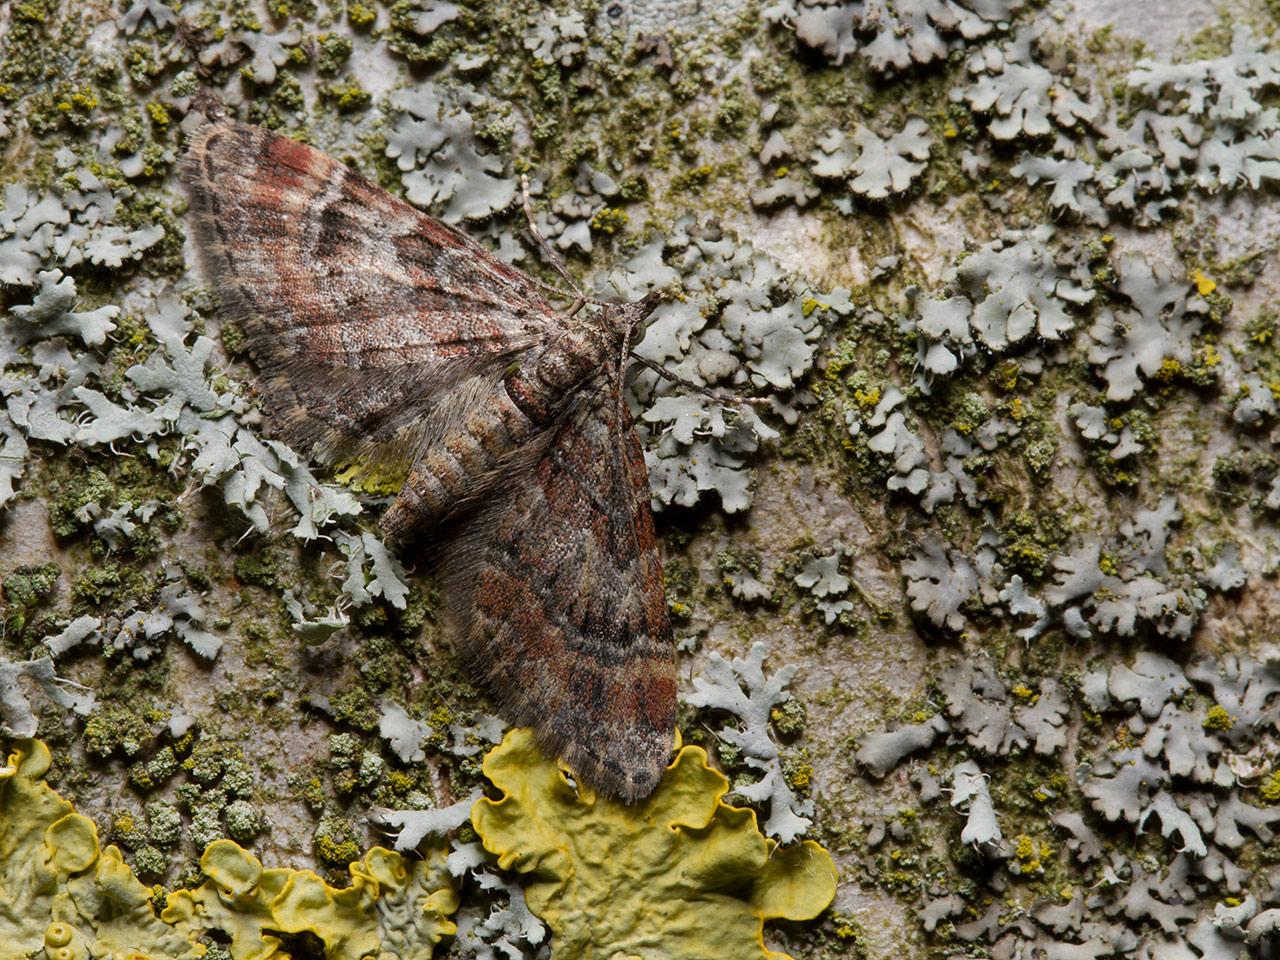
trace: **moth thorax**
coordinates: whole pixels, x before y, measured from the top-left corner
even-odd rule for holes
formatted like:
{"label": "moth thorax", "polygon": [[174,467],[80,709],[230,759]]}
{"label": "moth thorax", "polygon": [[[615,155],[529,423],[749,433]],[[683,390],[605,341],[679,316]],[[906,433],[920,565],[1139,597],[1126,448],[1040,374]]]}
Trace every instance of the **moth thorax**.
{"label": "moth thorax", "polygon": [[517,369],[506,381],[507,392],[526,415],[535,422],[543,422],[559,413],[585,381],[616,364],[620,341],[617,331],[607,332],[595,323],[574,323],[547,343]]}

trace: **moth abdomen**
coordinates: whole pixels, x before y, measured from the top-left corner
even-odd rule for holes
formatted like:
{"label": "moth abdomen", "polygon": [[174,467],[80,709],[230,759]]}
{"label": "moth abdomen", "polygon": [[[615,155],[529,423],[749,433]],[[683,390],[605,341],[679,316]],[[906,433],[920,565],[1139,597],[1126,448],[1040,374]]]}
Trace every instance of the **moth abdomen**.
{"label": "moth abdomen", "polygon": [[617,336],[593,322],[573,322],[551,343],[534,349],[505,367],[503,380],[491,384],[488,391],[476,397],[475,404],[420,453],[395,501],[382,519],[381,528],[390,536],[399,540],[414,530],[439,523],[493,488],[507,472],[510,462],[540,434],[552,428],[563,416],[584,382],[594,377],[616,357]]}
{"label": "moth abdomen", "polygon": [[460,507],[487,492],[501,478],[503,465],[525,448],[538,432],[538,426],[515,404],[500,382],[490,395],[464,415],[424,450],[414,463],[396,499],[381,520],[380,526],[390,538],[401,539],[414,530],[434,525],[459,511]]}

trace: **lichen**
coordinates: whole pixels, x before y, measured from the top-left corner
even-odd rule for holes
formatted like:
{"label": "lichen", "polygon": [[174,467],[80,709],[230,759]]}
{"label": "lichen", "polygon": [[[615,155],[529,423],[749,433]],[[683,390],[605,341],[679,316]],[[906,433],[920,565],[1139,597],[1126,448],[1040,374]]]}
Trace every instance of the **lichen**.
{"label": "lichen", "polygon": [[[320,942],[327,957],[356,960],[374,953],[387,958],[430,957],[432,946],[456,930],[449,916],[457,909],[457,896],[444,862],[444,850],[436,849],[420,860],[408,860],[391,851],[375,847],[351,865],[348,885],[332,888],[309,870],[269,869],[230,840],[215,840],[201,856],[200,868],[207,879],[198,887],[171,891],[163,896],[164,909],[157,915],[153,905],[161,892],[138,881],[115,846],[100,847],[96,827],[42,781],[52,759],[44,743],[21,741],[0,772],[0,923],[7,949],[26,956],[44,950],[50,957],[151,956],[182,960],[209,955],[204,940],[212,931],[228,938],[231,960],[265,957],[282,947],[281,934],[310,934]],[[141,872],[163,873],[164,855],[146,846],[138,857]]]}
{"label": "lichen", "polygon": [[471,819],[486,849],[497,856],[500,867],[529,875],[525,893],[531,910],[552,928],[553,957],[605,957],[622,952],[640,957],[675,958],[768,957],[762,938],[763,922],[775,918],[805,920],[820,914],[834,896],[836,872],[828,854],[812,841],[781,848],[758,832],[753,811],[723,804],[728,782],[708,765],[704,751],[692,746],[681,747],[654,795],[629,807],[602,797],[572,780],[566,769],[542,757],[527,729],[516,729],[485,757],[484,772],[503,796],[477,801]]}

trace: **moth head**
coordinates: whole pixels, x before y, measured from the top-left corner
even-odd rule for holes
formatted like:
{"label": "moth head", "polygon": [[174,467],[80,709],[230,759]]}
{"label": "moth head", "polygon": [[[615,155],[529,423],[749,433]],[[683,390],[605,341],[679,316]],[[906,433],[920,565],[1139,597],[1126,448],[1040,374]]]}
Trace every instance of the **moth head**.
{"label": "moth head", "polygon": [[620,305],[623,309],[620,319],[620,324],[625,334],[625,341],[628,351],[636,347],[644,335],[646,327],[644,321],[663,299],[663,294],[658,291],[651,291],[638,301]]}

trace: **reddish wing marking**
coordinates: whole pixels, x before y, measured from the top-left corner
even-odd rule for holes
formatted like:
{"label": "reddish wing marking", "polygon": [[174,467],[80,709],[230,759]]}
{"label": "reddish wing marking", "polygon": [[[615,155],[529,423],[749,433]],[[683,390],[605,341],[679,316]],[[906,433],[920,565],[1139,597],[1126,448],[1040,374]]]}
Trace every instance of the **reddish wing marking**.
{"label": "reddish wing marking", "polygon": [[444,563],[452,608],[459,618],[464,651],[513,722],[534,726],[545,749],[563,756],[587,783],[628,800],[646,796],[660,778],[671,750],[676,702],[674,654],[643,454],[620,396],[617,371],[604,371],[593,383],[531,471],[517,479],[477,515],[474,525],[445,550]]}
{"label": "reddish wing marking", "polygon": [[275,433],[289,442],[325,455],[355,445],[360,456],[408,462],[435,399],[466,377],[501,367],[506,358],[540,341],[559,320],[531,278],[501,262],[463,234],[421,213],[317,150],[259,128],[221,122],[200,130],[191,146],[185,169],[193,197],[199,248],[228,315],[242,323],[251,352],[258,363]]}
{"label": "reddish wing marking", "polygon": [[[399,534],[442,518],[459,520],[435,531],[443,542],[443,568],[465,655],[511,721],[534,726],[545,749],[564,756],[584,781],[628,801],[648,795],[660,778],[672,745],[676,688],[673,650],[643,454],[620,394],[620,364],[598,369],[598,334],[554,314],[532,279],[495,259],[467,237],[413,209],[310,147],[253,127],[223,122],[198,133],[187,160],[201,252],[228,314],[243,323],[275,434],[326,459],[340,452],[364,461],[418,467],[384,519]],[[512,363],[531,362],[519,397],[507,393]],[[639,314],[630,308],[618,314],[620,337]]]}

